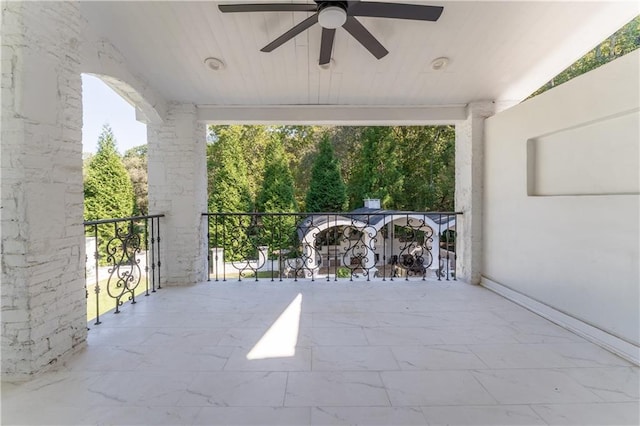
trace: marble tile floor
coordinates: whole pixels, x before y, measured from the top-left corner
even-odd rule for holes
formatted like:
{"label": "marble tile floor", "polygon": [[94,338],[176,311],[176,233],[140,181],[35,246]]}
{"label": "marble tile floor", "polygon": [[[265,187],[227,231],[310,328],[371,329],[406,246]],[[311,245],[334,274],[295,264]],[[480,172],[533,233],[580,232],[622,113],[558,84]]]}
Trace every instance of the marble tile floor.
{"label": "marble tile floor", "polygon": [[25,383],[2,383],[2,425],[308,425],[440,425],[444,424],[487,425],[639,425],[639,368],[483,288],[453,281],[291,282],[243,281],[165,288],[133,305],[124,305],[120,315],[106,314],[100,326],[91,325],[87,347],[49,372]]}

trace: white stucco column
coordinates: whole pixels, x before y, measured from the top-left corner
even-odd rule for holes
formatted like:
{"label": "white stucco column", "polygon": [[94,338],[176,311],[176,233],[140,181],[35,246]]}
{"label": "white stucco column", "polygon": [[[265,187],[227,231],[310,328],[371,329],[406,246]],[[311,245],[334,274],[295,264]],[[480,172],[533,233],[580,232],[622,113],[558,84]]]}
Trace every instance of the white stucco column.
{"label": "white stucco column", "polygon": [[84,344],[87,335],[86,298],[84,283],[85,250],[84,245],[82,155],[82,103],[79,46],[81,42],[80,27],[81,16],[76,2],[3,2],[1,34],[1,97],[2,101],[1,134],[1,202],[2,274],[1,289],[2,311],[2,379],[22,379],[57,364]]}
{"label": "white stucco column", "polygon": [[467,119],[456,124],[455,161],[455,210],[463,212],[463,216],[457,220],[456,229],[458,234],[456,251],[457,255],[456,270],[458,279],[474,284],[480,284],[482,257],[482,217],[484,146],[484,120],[494,114],[494,104],[489,101],[469,103],[467,111]]}
{"label": "white stucco column", "polygon": [[149,124],[147,130],[148,138],[149,214],[166,214],[161,221],[161,241],[162,285],[188,285],[206,280],[207,268],[206,233],[206,221],[201,216],[207,209],[206,138],[205,125],[197,121],[195,106],[190,104],[168,104],[165,122],[161,124]]}

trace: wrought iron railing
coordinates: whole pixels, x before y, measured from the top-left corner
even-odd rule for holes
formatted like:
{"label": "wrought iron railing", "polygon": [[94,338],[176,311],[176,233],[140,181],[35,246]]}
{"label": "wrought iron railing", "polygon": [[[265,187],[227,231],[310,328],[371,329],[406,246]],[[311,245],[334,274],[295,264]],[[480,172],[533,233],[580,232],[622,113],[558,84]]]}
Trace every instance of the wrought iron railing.
{"label": "wrought iron railing", "polygon": [[[160,252],[161,248],[160,219],[163,215],[148,215],[132,217],[91,221],[84,222],[87,245],[87,266],[85,270],[85,288],[88,301],[88,318],[95,318],[95,325],[101,324],[100,315],[112,305],[104,306],[105,301],[112,300],[115,314],[120,313],[120,308],[126,300],[136,304],[136,297],[143,293],[147,296],[161,288],[161,267]],[[91,285],[96,300],[89,302]],[[95,306],[94,312],[91,305]]]}
{"label": "wrought iron railing", "polygon": [[373,212],[355,211],[347,213],[202,213],[208,224],[209,280],[222,281],[229,279],[268,279],[272,281],[285,279],[336,280],[340,278],[393,280],[413,277],[455,280],[456,246],[455,224],[462,212]]}

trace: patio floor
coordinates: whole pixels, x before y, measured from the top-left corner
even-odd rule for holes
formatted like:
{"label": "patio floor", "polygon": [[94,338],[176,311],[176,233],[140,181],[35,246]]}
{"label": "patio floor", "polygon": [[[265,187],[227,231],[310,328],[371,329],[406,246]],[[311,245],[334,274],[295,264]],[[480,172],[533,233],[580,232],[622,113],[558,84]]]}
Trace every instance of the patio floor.
{"label": "patio floor", "polygon": [[2,424],[272,424],[276,425],[373,424],[403,425],[410,424],[599,424],[639,424],[639,368],[485,289],[453,281],[292,282],[272,283],[267,280],[202,284],[181,288],[164,288],[133,306],[126,304],[119,315],[106,314],[100,326],[91,325],[87,348],[53,371],[24,384],[2,383]]}

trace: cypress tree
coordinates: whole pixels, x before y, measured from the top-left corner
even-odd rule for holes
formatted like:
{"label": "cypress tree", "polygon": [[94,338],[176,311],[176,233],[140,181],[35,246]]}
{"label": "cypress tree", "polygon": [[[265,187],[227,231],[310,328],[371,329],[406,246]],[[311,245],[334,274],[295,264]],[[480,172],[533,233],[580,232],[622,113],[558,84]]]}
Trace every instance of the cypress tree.
{"label": "cypress tree", "polygon": [[94,220],[132,216],[134,204],[134,196],[132,184],[116,146],[116,140],[109,125],[105,124],[99,137],[97,151],[88,163],[84,187],[84,212],[85,220]]}
{"label": "cypress tree", "polygon": [[250,212],[252,207],[248,176],[248,169],[243,155],[242,142],[238,133],[234,131],[233,126],[218,129],[216,141],[208,145],[207,150],[209,199],[208,203],[209,211],[214,212]]}
{"label": "cypress tree", "polygon": [[[252,211],[252,206],[246,161],[244,161],[242,141],[237,126],[223,126],[216,129],[216,140],[207,146],[208,178],[208,185],[209,191],[208,208],[210,212],[223,212],[246,213]],[[238,260],[249,257],[252,249],[247,233],[250,223],[250,216],[228,216],[210,220],[210,244],[214,247],[224,247],[226,260]]]}
{"label": "cypress tree", "polygon": [[256,209],[261,212],[295,212],[296,206],[294,184],[292,175],[285,158],[285,153],[281,142],[277,139],[273,139],[267,146],[267,153],[265,161],[265,168],[262,182],[262,186],[257,198]]}
{"label": "cypress tree", "polygon": [[313,164],[310,186],[306,198],[306,210],[310,212],[335,211],[339,212],[345,209],[347,199],[345,185],[341,175],[339,162],[335,156],[332,144],[326,135],[319,145],[319,152]]}
{"label": "cypress tree", "polygon": [[[134,207],[134,194],[131,180],[116,147],[116,140],[109,125],[105,124],[99,137],[96,155],[92,156],[88,163],[84,183],[84,212],[85,220],[93,220],[131,217]],[[122,244],[111,245],[107,254],[107,244],[116,237],[114,225],[110,224],[98,225],[98,240],[97,245],[99,253],[100,264],[112,264],[123,259],[121,251]],[[133,256],[133,253],[128,253],[128,256]]]}
{"label": "cypress tree", "polygon": [[[296,208],[295,194],[293,178],[285,157],[285,152],[281,140],[273,138],[267,146],[267,152],[265,160],[265,167],[261,190],[258,195],[256,205],[257,211],[268,213],[282,213],[295,212]],[[294,216],[264,216],[263,220],[262,234],[259,238],[261,244],[267,244],[273,249],[289,249],[296,234],[295,229],[296,221]]]}

